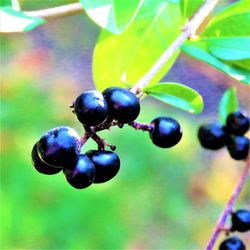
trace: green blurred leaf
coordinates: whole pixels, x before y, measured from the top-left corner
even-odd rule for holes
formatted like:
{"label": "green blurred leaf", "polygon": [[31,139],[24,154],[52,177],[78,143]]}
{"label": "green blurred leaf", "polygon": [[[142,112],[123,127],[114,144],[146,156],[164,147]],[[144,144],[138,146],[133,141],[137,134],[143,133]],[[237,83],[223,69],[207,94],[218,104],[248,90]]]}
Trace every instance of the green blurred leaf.
{"label": "green blurred leaf", "polygon": [[202,112],[203,108],[203,101],[202,97],[198,92],[191,88],[186,86],[179,83],[165,82],[161,83],[160,83],[144,88],[143,91],[144,92],[149,95],[163,102],[173,106],[195,114]]}
{"label": "green blurred leaf", "polygon": [[38,18],[28,16],[22,13],[23,12],[16,11],[9,7],[4,7],[0,8],[0,17],[1,19],[0,32],[6,33],[11,32],[18,32],[29,31],[40,25],[44,24],[45,20]]}
{"label": "green blurred leaf", "polygon": [[88,0],[79,0],[88,15],[94,21],[100,26],[104,28],[113,33],[118,34],[125,30],[134,19],[144,0],[94,0],[96,1]]}
{"label": "green blurred leaf", "polygon": [[225,124],[227,116],[231,113],[237,111],[238,109],[238,102],[237,97],[236,88],[232,87],[226,90],[220,101],[219,106],[219,119],[222,124]]}
{"label": "green blurred leaf", "polygon": [[191,43],[192,42],[188,42],[182,46],[182,50],[186,53],[200,60],[204,61],[209,64],[223,72],[227,74],[233,78],[244,83],[250,84],[250,75],[249,71],[243,68],[240,68],[230,64],[227,64],[207,52],[204,46],[201,42]]}
{"label": "green blurred leaf", "polygon": [[229,38],[216,38],[208,39],[207,44],[208,44],[208,48],[211,53],[218,58],[225,60],[239,60],[246,59],[250,58],[250,37],[231,37]]}
{"label": "green blurred leaf", "polygon": [[213,37],[228,36],[249,36],[250,33],[249,24],[250,7],[249,0],[241,0],[229,6],[223,10],[217,15],[215,16],[202,34],[203,37],[210,37],[215,36]]}
{"label": "green blurred leaf", "polygon": [[247,59],[250,57],[249,41],[250,43],[250,30],[249,26],[250,22],[250,6],[248,0],[242,0],[233,4],[226,8],[213,18],[211,22],[200,36],[198,41],[187,41],[182,48],[188,54],[200,60],[204,61],[227,74],[236,79],[244,83],[250,83],[249,62]]}
{"label": "green blurred leaf", "polygon": [[[149,0],[144,2],[134,21],[125,32],[119,35],[114,35],[107,31],[103,30],[100,35],[94,51],[93,64],[93,75],[96,86],[100,90],[110,86],[126,86],[125,81],[134,84],[146,73],[180,33],[181,19],[179,5],[162,0],[158,1],[153,0]],[[151,83],[156,83],[162,78],[171,67],[175,60],[179,52],[178,50],[163,67],[152,80]]]}
{"label": "green blurred leaf", "polygon": [[15,10],[19,11],[20,9],[19,1],[17,0],[0,0],[0,8],[3,7],[10,7]]}
{"label": "green blurred leaf", "polygon": [[32,0],[19,0],[21,7],[22,10],[29,11],[41,9],[51,8],[68,4],[78,2],[75,0]]}
{"label": "green blurred leaf", "polygon": [[204,0],[180,0],[180,6],[182,13],[183,17],[186,19],[190,18],[198,9],[202,4],[203,2],[204,4]]}

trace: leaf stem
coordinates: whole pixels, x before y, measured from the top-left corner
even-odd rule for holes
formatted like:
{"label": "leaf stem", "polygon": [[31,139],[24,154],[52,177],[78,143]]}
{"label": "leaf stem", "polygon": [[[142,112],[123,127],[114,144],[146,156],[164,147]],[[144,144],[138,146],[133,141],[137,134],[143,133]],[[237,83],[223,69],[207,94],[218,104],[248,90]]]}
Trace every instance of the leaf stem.
{"label": "leaf stem", "polygon": [[73,4],[69,4],[61,6],[50,8],[40,10],[30,11],[24,11],[25,14],[29,16],[41,18],[45,19],[49,19],[61,17],[71,15],[80,13],[84,11],[82,5],[79,3],[71,3]]}
{"label": "leaf stem", "polygon": [[188,38],[194,36],[195,33],[199,27],[203,22],[205,19],[211,12],[219,1],[220,0],[206,0],[205,2],[183,28],[183,31],[176,39],[167,49],[150,69],[133,87],[131,90],[134,93],[136,93],[147,85],[153,78],[161,69],[167,61],[180,47]]}
{"label": "leaf stem", "polygon": [[221,214],[215,227],[211,237],[208,244],[207,245],[206,250],[212,250],[218,237],[220,232],[221,232],[221,228],[224,228],[228,215],[232,212],[234,204],[238,197],[247,179],[249,173],[250,167],[250,158],[249,158],[246,163],[246,166],[235,188],[232,193],[228,202],[224,210]]}

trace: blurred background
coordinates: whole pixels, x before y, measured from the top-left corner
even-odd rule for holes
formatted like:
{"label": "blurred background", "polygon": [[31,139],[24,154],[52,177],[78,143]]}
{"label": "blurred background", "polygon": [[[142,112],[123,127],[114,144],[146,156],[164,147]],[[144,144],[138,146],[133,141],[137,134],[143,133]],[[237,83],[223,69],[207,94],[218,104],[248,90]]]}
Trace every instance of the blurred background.
{"label": "blurred background", "polygon": [[[100,133],[109,143],[117,145],[117,151],[121,160],[121,170],[114,179],[104,184],[95,185],[83,190],[76,190],[67,183],[62,173],[52,176],[43,175],[36,172],[31,163],[31,150],[35,142],[49,129],[63,125],[70,126],[83,136],[83,129],[69,108],[72,102],[82,91],[94,88],[91,68],[93,49],[100,29],[82,13],[69,17],[53,20],[29,33],[1,35],[1,220],[1,249],[193,249],[204,249],[219,215],[223,209],[244,167],[244,162],[232,160],[225,149],[213,152],[202,149],[197,140],[197,129],[201,124],[216,121],[219,101],[224,91],[230,86],[236,86],[238,93],[240,108],[249,113],[249,87],[235,81],[204,63],[181,54],[169,73],[165,76],[164,80],[183,83],[196,89],[204,98],[204,112],[199,115],[192,115],[160,103],[150,98],[145,98],[142,102],[142,110],[138,121],[149,122],[157,116],[161,115],[173,117],[181,123],[184,133],[181,142],[172,149],[161,149],[154,146],[146,132],[136,131],[126,125],[123,129],[116,128]],[[249,208],[249,181],[236,204],[236,208]],[[90,140],[81,152],[97,148]],[[246,244],[250,244],[246,234],[239,235]],[[218,244],[225,238],[221,233]]]}

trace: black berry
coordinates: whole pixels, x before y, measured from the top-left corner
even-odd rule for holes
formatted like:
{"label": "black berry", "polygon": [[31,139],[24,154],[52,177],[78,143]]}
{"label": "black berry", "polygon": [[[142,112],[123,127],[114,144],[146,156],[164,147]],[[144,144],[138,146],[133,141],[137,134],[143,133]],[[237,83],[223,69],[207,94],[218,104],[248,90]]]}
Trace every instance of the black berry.
{"label": "black berry", "polygon": [[244,244],[239,238],[235,237],[230,237],[232,238],[228,238],[221,243],[219,247],[219,250],[246,250],[246,246]]}
{"label": "black berry", "polygon": [[227,147],[230,154],[233,159],[239,160],[243,160],[247,158],[249,151],[249,143],[250,143],[248,138],[243,136],[233,136],[229,138],[227,142]]}
{"label": "black berry", "polygon": [[72,168],[65,168],[64,171],[65,176],[69,184],[75,188],[80,189],[86,188],[86,187],[90,186],[93,182],[95,174],[95,167],[91,160],[84,154],[80,154],[82,155],[79,155],[78,159],[74,167]]}
{"label": "black berry", "polygon": [[103,183],[108,181],[114,177],[118,172],[120,168],[120,161],[118,156],[116,153],[109,151],[89,150],[86,154],[94,164],[96,169],[96,171],[94,179],[94,183]]}
{"label": "black berry", "polygon": [[37,144],[35,144],[32,150],[32,163],[35,169],[40,173],[48,175],[51,175],[59,173],[62,169],[63,168],[56,168],[45,163],[41,160],[37,152]]}
{"label": "black berry", "polygon": [[235,135],[244,135],[249,129],[250,124],[250,120],[243,112],[239,111],[237,111],[237,112],[229,114],[226,121],[226,126],[229,132]]}
{"label": "black berry", "polygon": [[42,161],[49,165],[60,168],[64,167],[74,165],[77,159],[81,149],[81,145],[80,138],[76,132],[72,128],[66,127],[58,127],[49,131],[38,141],[37,148],[38,153]]}
{"label": "black berry", "polygon": [[81,95],[77,97],[73,105],[74,109],[74,112],[81,123],[87,126],[95,126],[101,123],[107,118],[108,112],[108,106],[106,101],[101,93],[95,90],[90,90],[92,91],[87,91],[82,93]]}
{"label": "black berry", "polygon": [[226,134],[225,127],[219,124],[215,123],[211,124],[209,124],[201,126],[198,131],[198,137],[199,141],[202,146],[203,147],[207,149],[216,150],[222,148],[226,143],[226,138],[227,138]]}
{"label": "black berry", "polygon": [[231,218],[232,224],[231,231],[246,232],[246,231],[250,230],[250,211],[248,210],[240,209],[233,213]]}
{"label": "black berry", "polygon": [[109,115],[110,116],[114,119],[121,123],[128,123],[134,121],[138,116],[140,112],[140,106],[139,99],[136,97],[137,96],[127,89],[118,87],[113,87],[106,89],[103,93],[104,97],[108,103]]}
{"label": "black berry", "polygon": [[179,123],[175,120],[171,118],[167,117],[159,117],[154,119],[151,123],[152,129],[150,132],[150,137],[153,143],[157,146],[164,148],[168,148],[173,146],[177,144],[180,140],[182,136],[182,130]]}

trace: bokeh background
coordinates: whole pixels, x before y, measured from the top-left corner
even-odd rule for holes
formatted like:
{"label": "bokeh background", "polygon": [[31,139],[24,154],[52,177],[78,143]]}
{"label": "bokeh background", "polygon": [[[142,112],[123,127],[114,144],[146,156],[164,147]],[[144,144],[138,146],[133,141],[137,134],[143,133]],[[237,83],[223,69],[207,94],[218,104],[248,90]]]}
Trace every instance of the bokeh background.
{"label": "bokeh background", "polygon": [[[1,215],[1,249],[190,249],[204,249],[219,216],[244,167],[244,162],[231,160],[225,148],[215,152],[207,151],[201,148],[197,140],[197,130],[200,124],[216,121],[219,101],[224,91],[230,86],[235,86],[238,93],[240,108],[249,113],[249,87],[235,81],[204,63],[181,54],[171,70],[163,79],[183,83],[198,90],[204,98],[204,112],[199,115],[192,115],[160,103],[150,98],[145,98],[142,102],[142,110],[138,121],[149,122],[158,115],[172,116],[181,123],[184,133],[182,141],[172,149],[161,149],[154,146],[146,132],[136,131],[126,125],[123,129],[113,128],[100,134],[110,143],[117,145],[117,151],[121,160],[121,169],[117,176],[106,184],[94,185],[84,190],[77,190],[68,185],[62,173],[54,176],[42,175],[35,171],[31,163],[31,150],[35,142],[49,129],[63,125],[70,126],[83,136],[83,129],[69,108],[70,104],[82,91],[94,88],[92,77],[92,59],[93,49],[100,30],[84,13],[69,17],[53,20],[29,33],[1,35]],[[236,208],[249,208],[249,181],[236,204]],[[95,144],[89,141],[82,151],[96,148]],[[239,235],[250,248],[250,241],[246,234]],[[45,1],[37,1],[35,7],[39,2],[42,8]],[[218,243],[225,237],[222,233]],[[30,3],[26,9],[34,7]]]}

